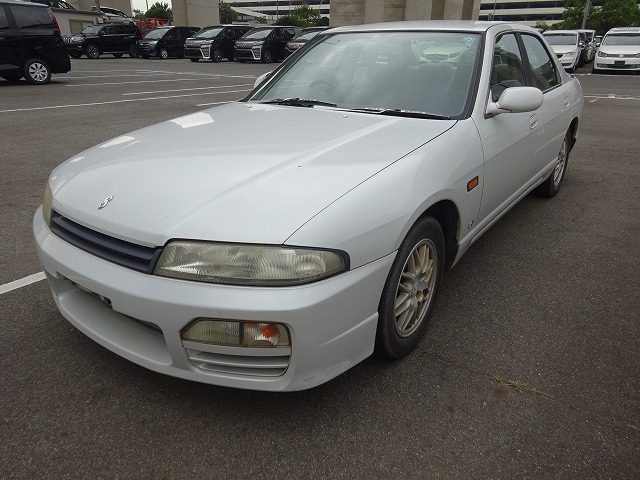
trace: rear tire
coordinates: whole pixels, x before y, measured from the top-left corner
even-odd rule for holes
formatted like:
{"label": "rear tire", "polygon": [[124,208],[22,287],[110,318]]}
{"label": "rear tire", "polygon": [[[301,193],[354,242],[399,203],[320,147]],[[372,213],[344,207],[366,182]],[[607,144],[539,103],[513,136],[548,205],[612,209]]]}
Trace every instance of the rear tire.
{"label": "rear tire", "polygon": [[376,351],[379,355],[394,359],[403,357],[415,348],[424,336],[435,305],[444,270],[445,258],[445,249],[444,236],[440,224],[430,215],[418,220],[410,230],[401,245],[388,275],[382,294],[378,310],[379,314],[376,339]]}
{"label": "rear tire", "polygon": [[49,65],[43,60],[34,58],[26,61],[23,68],[24,77],[30,84],[41,85],[48,83],[51,78],[51,71]]}
{"label": "rear tire", "polygon": [[77,52],[68,52],[69,57],[76,59],[77,59],[81,58],[82,54]]}
{"label": "rear tire", "polygon": [[535,189],[535,193],[540,196],[548,198],[554,197],[560,189],[566,172],[571,143],[571,134],[569,130],[565,136],[559,151],[556,163],[553,170],[547,179]]}
{"label": "rear tire", "polygon": [[112,54],[115,58],[122,58],[123,54],[121,53],[116,53]]}

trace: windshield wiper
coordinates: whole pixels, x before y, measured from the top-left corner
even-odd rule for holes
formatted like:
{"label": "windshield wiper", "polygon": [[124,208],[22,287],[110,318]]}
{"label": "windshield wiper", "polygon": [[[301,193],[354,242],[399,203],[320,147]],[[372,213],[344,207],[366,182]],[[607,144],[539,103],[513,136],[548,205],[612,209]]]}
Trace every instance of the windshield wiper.
{"label": "windshield wiper", "polygon": [[381,115],[394,116],[410,118],[422,118],[427,119],[448,120],[452,117],[423,112],[406,110],[383,108],[355,108],[350,111],[376,114]]}
{"label": "windshield wiper", "polygon": [[325,106],[332,107],[337,107],[337,105],[333,103],[312,99],[303,99],[295,97],[290,98],[281,98],[269,100],[264,102],[259,102],[266,104],[273,104],[290,106],[303,107]]}

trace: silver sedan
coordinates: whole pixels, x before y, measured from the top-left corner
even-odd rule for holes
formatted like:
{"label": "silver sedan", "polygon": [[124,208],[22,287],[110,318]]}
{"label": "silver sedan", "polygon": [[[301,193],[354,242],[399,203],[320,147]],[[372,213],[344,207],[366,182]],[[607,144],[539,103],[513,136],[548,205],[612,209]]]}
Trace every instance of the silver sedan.
{"label": "silver sedan", "polygon": [[244,100],[182,117],[118,137],[73,157],[54,170],[46,187],[44,203],[33,219],[38,252],[60,312],[78,329],[113,352],[154,371],[211,384],[259,390],[299,390],[321,385],[375,352],[393,359],[409,354],[425,335],[445,270],[453,266],[480,235],[530,191],[550,198],[558,193],[566,173],[569,154],[576,140],[583,98],[579,81],[565,73],[552,51],[537,31],[515,23],[440,22],[394,23],[332,29],[320,34],[272,73],[257,80],[255,90]]}

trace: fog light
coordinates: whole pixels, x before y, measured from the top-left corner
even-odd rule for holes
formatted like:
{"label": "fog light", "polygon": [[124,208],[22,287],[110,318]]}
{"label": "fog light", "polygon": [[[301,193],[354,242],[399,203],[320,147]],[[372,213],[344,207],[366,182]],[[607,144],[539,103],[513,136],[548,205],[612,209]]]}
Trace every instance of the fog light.
{"label": "fog light", "polygon": [[204,319],[199,319],[184,330],[181,336],[184,341],[217,345],[244,347],[271,347],[290,346],[289,334],[285,326],[281,324],[273,323],[249,322],[240,322]]}

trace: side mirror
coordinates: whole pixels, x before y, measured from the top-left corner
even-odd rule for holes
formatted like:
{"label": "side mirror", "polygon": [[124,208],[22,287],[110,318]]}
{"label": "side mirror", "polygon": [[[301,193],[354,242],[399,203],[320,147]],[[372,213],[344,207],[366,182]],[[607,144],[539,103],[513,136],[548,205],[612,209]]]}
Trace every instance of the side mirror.
{"label": "side mirror", "polygon": [[584,41],[580,41],[578,44],[578,46],[580,49],[584,49],[585,47],[585,43]]}
{"label": "side mirror", "polygon": [[503,113],[518,113],[535,111],[542,105],[544,98],[542,91],[534,87],[512,87],[504,90],[497,102],[490,102],[487,107],[486,112],[487,116],[491,116]]}
{"label": "side mirror", "polygon": [[254,84],[254,89],[258,87],[260,85],[267,79],[268,79],[272,72],[268,72],[259,76],[256,80]]}

